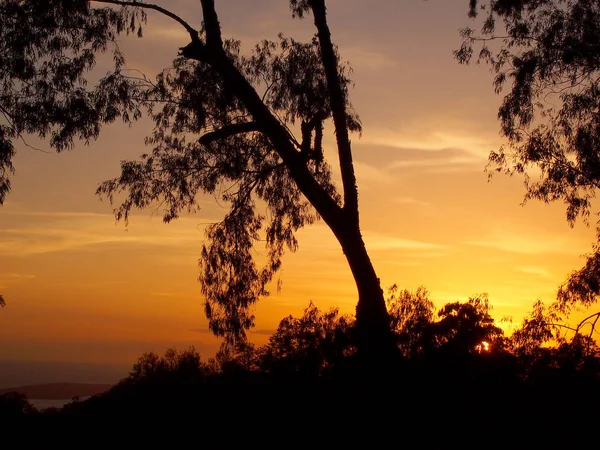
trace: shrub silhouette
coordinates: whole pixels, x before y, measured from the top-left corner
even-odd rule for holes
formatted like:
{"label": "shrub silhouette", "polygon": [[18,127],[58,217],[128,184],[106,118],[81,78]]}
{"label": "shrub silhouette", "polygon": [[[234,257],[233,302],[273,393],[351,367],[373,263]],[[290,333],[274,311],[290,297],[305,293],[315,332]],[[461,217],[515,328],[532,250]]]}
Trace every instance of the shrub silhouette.
{"label": "shrub silhouette", "polygon": [[355,353],[356,349],[352,344],[352,331],[354,324],[353,318],[339,314],[339,309],[333,309],[323,314],[312,302],[304,311],[303,316],[297,319],[290,316],[283,319],[265,347],[261,351],[261,369],[267,372],[292,372],[314,376],[328,374],[346,358]]}
{"label": "shrub silhouette", "polygon": [[[539,331],[550,326],[548,310],[536,302],[532,313],[512,336],[505,337],[494,321],[486,295],[444,305],[437,313],[424,287],[413,292],[391,289],[388,301],[391,324],[400,351],[394,362],[386,364],[388,371],[366,372],[354,345],[353,320],[334,309],[322,312],[311,302],[300,317],[286,316],[264,347],[246,343],[223,345],[216,355],[205,362],[193,347],[183,351],[169,350],[163,355],[145,353],[133,366],[130,374],[107,393],[68,405],[60,411],[37,413],[22,409],[19,417],[30,417],[29,427],[54,433],[57,440],[69,430],[76,429],[113,439],[122,434],[133,435],[141,442],[153,444],[155,435],[165,434],[174,439],[183,438],[185,434],[172,435],[174,429],[203,429],[211,443],[226,440],[229,445],[247,445],[250,435],[264,443],[280,443],[290,439],[309,444],[332,438],[336,446],[354,445],[360,438],[372,443],[397,439],[417,441],[425,448],[481,446],[501,429],[511,437],[520,435],[519,448],[575,445],[580,427],[593,426],[598,414],[585,412],[600,399],[600,356],[597,345],[582,334],[556,341],[556,333],[544,334]],[[486,351],[480,344],[484,341],[490,344]],[[421,433],[433,425],[433,432]]]}

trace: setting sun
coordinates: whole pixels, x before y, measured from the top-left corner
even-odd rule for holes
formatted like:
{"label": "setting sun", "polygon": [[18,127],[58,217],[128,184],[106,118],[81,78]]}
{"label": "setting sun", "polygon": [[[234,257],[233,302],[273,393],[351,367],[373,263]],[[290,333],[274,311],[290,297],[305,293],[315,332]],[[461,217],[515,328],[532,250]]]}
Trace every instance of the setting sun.
{"label": "setting sun", "polygon": [[485,352],[489,352],[491,350],[491,346],[488,342],[484,341],[483,341],[475,347],[475,350],[479,353]]}

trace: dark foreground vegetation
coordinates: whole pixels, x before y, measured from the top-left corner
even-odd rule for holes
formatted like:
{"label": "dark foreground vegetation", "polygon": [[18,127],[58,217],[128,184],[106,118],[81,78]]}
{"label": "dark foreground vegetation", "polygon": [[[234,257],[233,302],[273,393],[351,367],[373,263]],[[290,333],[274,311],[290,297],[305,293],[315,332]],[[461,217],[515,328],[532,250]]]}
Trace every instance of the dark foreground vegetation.
{"label": "dark foreground vegetation", "polygon": [[437,313],[424,288],[414,292],[391,290],[388,306],[399,353],[395,357],[375,362],[362,361],[353,344],[353,318],[339,314],[335,309],[324,313],[311,304],[300,318],[285,317],[266,345],[258,348],[249,343],[231,347],[223,346],[214,358],[203,361],[193,348],[183,351],[169,350],[162,357],[153,353],[143,354],[128,376],[106,393],[83,401],[74,401],[62,409],[34,410],[23,396],[7,394],[0,398],[3,428],[8,432],[17,431],[26,445],[36,442],[81,445],[80,435],[95,446],[101,442],[118,446],[125,439],[133,439],[137,447],[167,439],[173,444],[261,447],[270,444],[288,447],[304,445],[401,446],[428,448],[501,448],[573,448],[576,444],[597,442],[600,392],[600,352],[595,342],[581,328],[567,338],[557,316],[537,302],[532,313],[509,338],[494,322],[486,296],[472,298],[466,303],[449,303]]}

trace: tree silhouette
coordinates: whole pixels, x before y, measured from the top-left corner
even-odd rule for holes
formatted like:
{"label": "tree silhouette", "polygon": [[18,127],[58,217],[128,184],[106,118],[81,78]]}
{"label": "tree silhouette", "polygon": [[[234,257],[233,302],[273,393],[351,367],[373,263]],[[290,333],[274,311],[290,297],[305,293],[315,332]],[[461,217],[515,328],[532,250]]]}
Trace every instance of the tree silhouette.
{"label": "tree silhouette", "polygon": [[389,290],[389,296],[387,300],[391,323],[392,330],[396,336],[399,348],[404,356],[413,357],[423,353],[427,348],[428,343],[426,341],[428,332],[434,319],[434,313],[435,307],[433,303],[429,298],[429,294],[425,288],[419,287],[415,293],[408,290],[399,291],[397,285],[393,285]]}
{"label": "tree silhouette", "polygon": [[[87,141],[97,138],[103,125],[119,119],[127,123],[138,120],[145,111],[154,122],[154,129],[146,141],[152,149],[138,160],[123,163],[120,177],[101,184],[97,192],[113,201],[122,192],[126,199],[115,209],[116,218],[127,220],[132,209],[160,203],[166,223],[184,212],[198,210],[198,193],[220,193],[231,208],[222,221],[209,227],[200,260],[202,291],[211,330],[231,343],[245,338],[245,331],[255,323],[251,308],[260,296],[267,295],[267,285],[280,267],[284,249],[297,250],[296,230],[322,217],[340,243],[356,283],[358,294],[356,313],[361,349],[392,349],[389,320],[379,282],[360,233],[357,189],[349,133],[361,131],[360,123],[348,100],[348,67],[341,62],[329,30],[324,0],[290,0],[293,17],[313,16],[316,34],[311,42],[303,43],[281,36],[278,42],[261,41],[248,57],[240,54],[241,42],[223,38],[214,0],[200,0],[204,26],[199,30],[161,6],[138,1],[96,0],[51,0],[46,2],[5,0],[0,3],[0,48],[2,52],[0,94],[0,110],[8,124],[0,126],[0,202],[8,191],[14,140],[29,132],[50,138],[50,145],[58,151],[73,147],[75,138]],[[164,15],[177,22],[189,35],[190,43],[181,49],[171,68],[160,73],[155,81],[128,70],[116,40],[117,35],[134,33],[141,38],[147,10]],[[342,182],[340,193],[331,181],[331,170],[323,155],[323,126],[333,124]],[[91,88],[86,85],[97,55],[111,51],[115,67]],[[264,268],[256,267],[251,249],[263,237],[269,254]],[[297,138],[293,131],[297,125],[301,129]]]}
{"label": "tree silhouette", "polygon": [[542,345],[554,338],[555,332],[554,324],[559,322],[559,318],[554,311],[549,311],[539,299],[533,304],[533,309],[516,330],[511,334],[510,342],[513,350],[516,354],[523,355],[532,355],[540,349]]}
{"label": "tree silhouette", "polygon": [[242,371],[256,371],[260,370],[259,352],[254,344],[247,341],[241,341],[232,345],[225,342],[223,343],[214,358],[210,358],[208,362],[208,367],[211,373],[234,373]]}
{"label": "tree silhouette", "polygon": [[355,321],[345,316],[340,316],[338,309],[332,309],[327,312],[322,312],[311,302],[299,319],[289,316],[282,320],[274,334],[270,337],[269,342],[262,351],[261,360],[261,367],[265,370],[272,372],[293,372],[305,375],[321,375],[329,373],[345,358],[351,356],[356,349],[352,344],[352,329]]}
{"label": "tree silhouette", "polygon": [[25,395],[18,393],[13,392],[0,395],[0,418],[4,422],[21,418],[25,415],[35,413],[35,408],[29,403]]}
{"label": "tree silhouette", "polygon": [[0,296],[0,307],[5,307],[6,305],[6,303],[1,293]]}
{"label": "tree silhouette", "polygon": [[168,349],[162,357],[152,352],[143,354],[133,366],[131,371],[125,381],[131,383],[150,382],[159,384],[176,377],[177,382],[187,381],[202,377],[205,373],[205,368],[200,359],[200,354],[192,347],[183,351],[178,351],[173,348]]}
{"label": "tree silhouette", "polygon": [[[353,321],[334,310],[323,312],[310,303],[301,317],[286,317],[268,343],[260,349],[244,341],[237,346],[224,345],[213,359],[204,364],[193,348],[180,353],[171,349],[162,356],[150,353],[142,356],[127,377],[107,392],[83,401],[70,403],[60,410],[44,411],[39,414],[23,414],[22,402],[8,402],[6,410],[20,421],[26,419],[27,430],[48,444],[51,437],[62,443],[66,433],[75,429],[112,441],[130,436],[141,442],[155,443],[158,437],[190,439],[187,434],[172,431],[201,425],[208,438],[246,446],[250,434],[263,429],[265,442],[280,443],[291,436],[309,443],[328,441],[351,444],[360,438],[373,440],[380,435],[387,443],[401,432],[402,440],[410,439],[429,448],[478,448],[508,422],[512,426],[505,434],[507,439],[516,439],[526,448],[571,446],[579,440],[589,444],[590,435],[581,431],[593,428],[598,420],[594,408],[600,398],[600,350],[582,334],[576,334],[574,339],[550,342],[543,335],[533,336],[530,331],[548,326],[552,317],[548,310],[538,302],[523,327],[531,335],[529,351],[523,352],[509,343],[502,347],[501,331],[495,328],[486,296],[477,296],[464,303],[450,303],[441,308],[435,318],[429,313],[416,313],[399,328],[429,337],[429,344],[387,372],[368,373],[351,364],[358,359],[351,344]],[[427,291],[422,287],[415,292],[392,290],[390,303],[405,311],[432,311]],[[435,433],[423,433],[423,427],[431,425],[431,411],[444,416],[435,425]],[[351,433],[340,433],[337,421],[357,428]],[[489,351],[477,351],[480,338],[493,344]],[[429,322],[426,333],[410,323]],[[4,399],[0,395],[0,417]]]}
{"label": "tree silhouette", "polygon": [[503,331],[495,325],[494,320],[490,313],[490,306],[486,295],[471,298],[465,303],[456,302],[447,304],[438,312],[440,320],[432,324],[430,333],[435,347],[446,350],[456,355],[476,352],[485,341],[492,349],[495,343],[503,336]]}
{"label": "tree silhouette", "polygon": [[[525,175],[525,200],[536,199],[546,202],[561,201],[565,203],[567,220],[572,225],[579,216],[588,221],[592,201],[600,185],[600,9],[597,1],[583,0],[470,0],[470,15],[475,18],[480,14],[484,16],[479,35],[471,28],[462,29],[463,45],[455,54],[460,63],[468,63],[476,53],[475,47],[479,47],[477,60],[488,63],[496,73],[494,84],[497,93],[509,82],[510,90],[505,96],[498,113],[503,134],[509,143],[490,155],[490,170]],[[578,302],[588,306],[595,301],[600,291],[600,247],[597,241],[584,267],[573,273],[559,291],[558,300],[566,309]],[[597,225],[599,243],[600,229]],[[528,171],[536,167],[536,172]]]}

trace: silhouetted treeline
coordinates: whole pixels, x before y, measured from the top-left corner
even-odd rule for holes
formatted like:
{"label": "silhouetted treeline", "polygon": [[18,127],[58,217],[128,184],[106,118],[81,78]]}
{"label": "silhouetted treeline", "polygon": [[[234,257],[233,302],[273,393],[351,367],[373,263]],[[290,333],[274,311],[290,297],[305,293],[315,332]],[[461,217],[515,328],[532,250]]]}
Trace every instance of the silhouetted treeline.
{"label": "silhouetted treeline", "polygon": [[361,360],[355,346],[354,319],[333,309],[324,313],[311,303],[300,317],[285,317],[264,347],[248,343],[222,347],[215,357],[203,362],[197,350],[169,350],[162,356],[147,352],[134,365],[129,375],[107,393],[41,413],[32,408],[21,395],[0,397],[3,423],[39,431],[30,435],[48,441],[79,433],[109,443],[126,436],[139,444],[166,437],[176,442],[255,446],[277,443],[284,447],[305,444],[418,446],[424,448],[468,447],[557,448],[585,441],[599,420],[600,380],[600,352],[594,340],[578,332],[567,338],[556,316],[539,302],[517,330],[507,337],[492,317],[486,296],[476,296],[463,303],[450,303],[437,311],[423,288],[413,292],[391,289],[387,304],[398,348],[396,357],[378,364]]}

